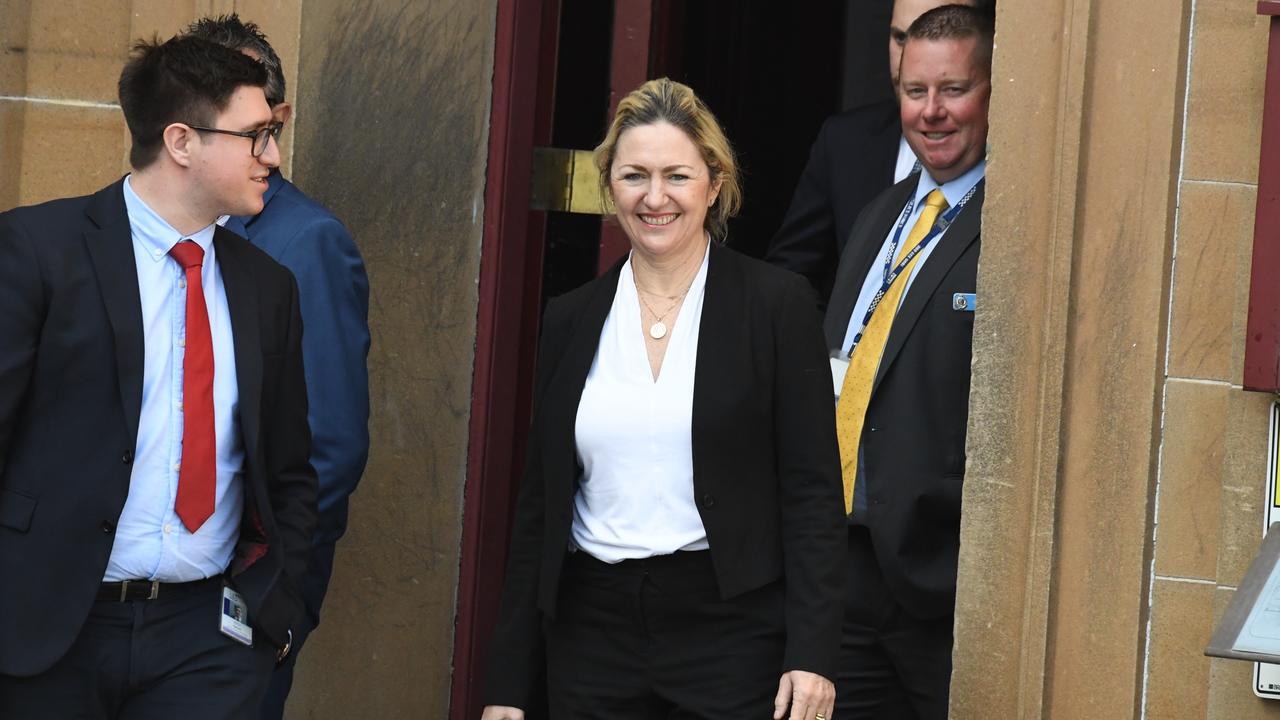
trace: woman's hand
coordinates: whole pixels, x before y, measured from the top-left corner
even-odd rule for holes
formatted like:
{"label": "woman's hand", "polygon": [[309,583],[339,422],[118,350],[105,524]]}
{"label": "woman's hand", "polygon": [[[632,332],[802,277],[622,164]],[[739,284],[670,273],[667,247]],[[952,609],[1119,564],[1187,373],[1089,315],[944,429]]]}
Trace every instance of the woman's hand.
{"label": "woman's hand", "polygon": [[486,706],[483,711],[481,720],[524,720],[525,716],[524,711],[518,708],[505,706]]}
{"label": "woman's hand", "polygon": [[[800,670],[793,670],[783,674],[780,680],[775,702],[774,720],[824,720],[831,720],[835,697],[835,689],[833,683],[820,675]],[[790,715],[784,714],[790,706]]]}

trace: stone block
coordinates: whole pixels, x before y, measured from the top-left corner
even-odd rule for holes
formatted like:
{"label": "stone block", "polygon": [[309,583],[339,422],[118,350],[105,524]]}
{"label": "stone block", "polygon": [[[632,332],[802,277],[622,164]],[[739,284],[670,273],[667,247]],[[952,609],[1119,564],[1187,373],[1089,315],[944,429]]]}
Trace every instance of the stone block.
{"label": "stone block", "polygon": [[21,150],[23,142],[24,120],[28,103],[12,101],[0,101],[0,168],[4,168],[0,175],[0,212],[17,206],[20,193],[19,181],[21,174]]}
{"label": "stone block", "polygon": [[1214,580],[1217,572],[1220,507],[1220,495],[1222,491],[1223,436],[1226,426],[1230,388],[1223,384],[1194,383],[1172,380],[1167,383],[1160,471],[1155,562],[1157,575]]}
{"label": "stone block", "polygon": [[1187,103],[1186,154],[1184,168],[1184,178],[1256,183],[1258,165],[1269,18],[1256,14],[1256,2],[1197,2],[1193,25],[1191,73]]}
{"label": "stone block", "polygon": [[1203,654],[1203,649],[1208,643],[1212,629],[1215,586],[1210,584],[1179,582],[1157,579],[1153,595],[1145,716],[1152,718],[1196,718],[1205,716],[1208,703],[1208,681],[1210,662]]}
{"label": "stone block", "polygon": [[1269,421],[1272,399],[1269,395],[1233,388],[1229,395],[1223,447],[1222,482],[1220,509],[1217,580],[1220,585],[1234,587],[1238,585],[1261,542],[1264,522],[1264,507],[1266,500],[1266,484],[1269,480],[1267,464]]}
{"label": "stone block", "polygon": [[[1167,349],[1168,277],[1172,248],[1176,159],[1182,143],[1179,96],[1185,83],[1178,58],[1185,56],[1185,3],[1170,0],[1153,4],[1089,3],[1089,37],[1071,41],[1088,43],[1091,74],[1083,118],[1079,175],[1070,176],[1076,221],[1070,237],[1072,292],[1067,315],[1058,495],[1055,510],[1055,578],[1046,687],[1064,689],[1044,694],[1043,718],[1128,718],[1141,691],[1142,650],[1151,564],[1153,471],[1160,441],[1157,410],[1163,397],[1162,371]],[[1006,712],[991,717],[1016,717]]]}
{"label": "stone block", "polygon": [[235,10],[243,20],[255,22],[267,37],[280,59],[286,82],[286,99],[294,104],[294,119],[280,137],[281,169],[288,178],[292,176],[293,125],[300,117],[304,123],[309,108],[299,107],[297,101],[297,90],[301,80],[298,70],[302,0],[238,0],[235,4]]}
{"label": "stone block", "polygon": [[150,39],[155,36],[166,40],[182,30],[199,15],[197,7],[201,3],[195,2],[175,2],[163,0],[132,0],[132,10],[128,32],[128,39],[130,44],[139,39]]}
{"label": "stone block", "polygon": [[15,96],[25,96],[28,50],[28,35],[30,8],[30,2],[6,2],[0,9],[0,15],[5,19],[0,25],[0,95]]}
{"label": "stone block", "polygon": [[122,173],[122,159],[127,152],[123,118],[119,110],[29,103],[25,110],[25,129],[22,135],[18,204],[26,205],[55,198],[91,193],[119,178]]}
{"label": "stone block", "polygon": [[111,103],[116,101],[119,74],[128,53],[130,21],[130,3],[125,0],[96,1],[92,0],[36,0],[31,3],[26,92],[28,96]]}
{"label": "stone block", "polygon": [[1244,345],[1246,331],[1256,189],[1252,186],[1183,182],[1175,263],[1173,273],[1173,307],[1170,332],[1169,372],[1170,376],[1212,379],[1237,384],[1241,383]]}

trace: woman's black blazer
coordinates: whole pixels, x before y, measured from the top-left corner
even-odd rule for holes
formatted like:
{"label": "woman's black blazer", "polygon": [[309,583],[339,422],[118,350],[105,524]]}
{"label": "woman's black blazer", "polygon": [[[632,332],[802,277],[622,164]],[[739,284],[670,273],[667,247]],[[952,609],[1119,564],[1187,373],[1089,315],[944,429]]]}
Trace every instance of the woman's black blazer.
{"label": "woman's black blazer", "polygon": [[[786,647],[782,670],[807,670],[832,679],[837,660],[843,603],[846,532],[829,363],[819,315],[806,282],[800,277],[712,243],[697,350],[692,418],[693,481],[696,501],[706,532],[720,593],[726,599],[785,577]],[[569,540],[573,503],[579,472],[574,431],[579,402],[616,289],[622,263],[599,278],[550,302],[544,316],[528,459],[519,495],[498,624],[491,645],[484,704],[526,707],[543,658],[542,615],[554,617],[561,571]]]}

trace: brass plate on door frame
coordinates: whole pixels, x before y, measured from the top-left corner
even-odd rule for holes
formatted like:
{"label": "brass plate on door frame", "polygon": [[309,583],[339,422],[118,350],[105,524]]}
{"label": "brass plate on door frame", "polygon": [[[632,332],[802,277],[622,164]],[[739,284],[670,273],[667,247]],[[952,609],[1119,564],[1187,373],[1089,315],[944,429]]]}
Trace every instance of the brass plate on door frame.
{"label": "brass plate on door frame", "polygon": [[533,153],[533,164],[530,205],[531,209],[602,215],[606,213],[599,183],[599,175],[593,163],[591,151],[546,147],[535,147]]}

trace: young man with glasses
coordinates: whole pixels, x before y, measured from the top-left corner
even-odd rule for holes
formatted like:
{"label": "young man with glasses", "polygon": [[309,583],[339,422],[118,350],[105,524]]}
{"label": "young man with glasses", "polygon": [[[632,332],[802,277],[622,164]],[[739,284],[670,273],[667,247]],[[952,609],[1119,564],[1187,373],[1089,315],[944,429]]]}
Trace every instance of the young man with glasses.
{"label": "young man with glasses", "polygon": [[186,719],[244,717],[255,712],[274,664],[287,657],[294,631],[305,617],[299,587],[315,522],[316,479],[308,460],[310,447],[296,284],[286,269],[216,222],[221,215],[258,213],[279,154],[261,66],[241,54],[193,37],[137,45],[119,80],[120,103],[132,137],[131,174],[91,196],[59,200],[0,213],[0,571],[7,588],[0,596],[0,717],[148,718],[177,715]]}
{"label": "young man with glasses", "polygon": [[[293,272],[298,284],[301,310],[306,330],[303,349],[313,446],[311,459],[319,480],[319,515],[309,565],[301,584],[306,620],[295,634],[292,656],[274,673],[260,713],[263,720],[280,720],[291,685],[294,663],[310,631],[319,624],[320,610],[333,569],[336,543],[347,527],[348,501],[363,473],[369,449],[368,419],[369,411],[367,356],[371,341],[368,325],[369,286],[362,257],[343,223],[272,168],[261,212],[231,218],[225,226],[245,237]],[[233,15],[197,20],[186,32],[243,53],[261,62],[267,72],[266,101],[271,107],[276,132],[292,118],[292,106],[285,100],[285,80],[280,59],[258,27]]]}

